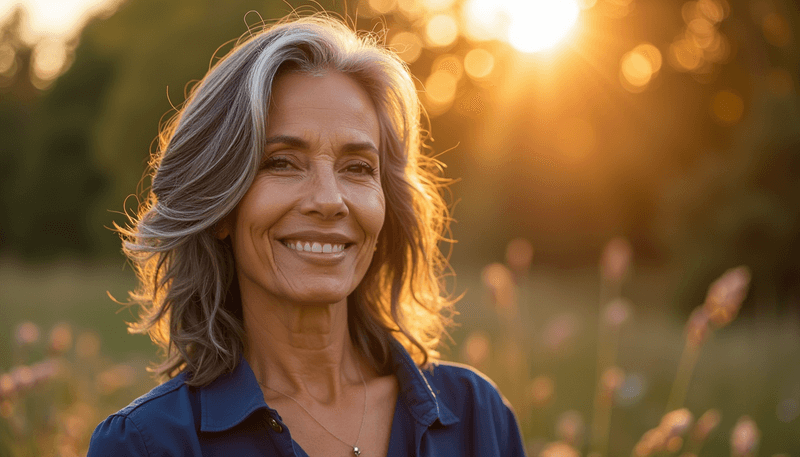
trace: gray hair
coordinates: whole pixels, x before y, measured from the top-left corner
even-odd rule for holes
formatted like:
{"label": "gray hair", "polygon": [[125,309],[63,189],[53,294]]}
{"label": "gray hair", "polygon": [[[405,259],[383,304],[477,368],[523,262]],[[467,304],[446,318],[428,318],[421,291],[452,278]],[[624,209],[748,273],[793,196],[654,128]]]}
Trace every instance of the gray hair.
{"label": "gray hair", "polygon": [[229,243],[216,238],[214,226],[234,209],[254,180],[265,148],[265,132],[273,82],[285,71],[295,71],[314,74],[332,70],[348,75],[368,93],[376,108],[380,126],[381,180],[386,200],[386,217],[371,264],[361,283],[348,299],[349,332],[355,345],[380,373],[390,373],[389,338],[398,338],[420,365],[437,356],[435,349],[450,320],[453,301],[442,295],[442,272],[448,265],[437,246],[447,228],[447,208],[439,192],[445,181],[438,176],[442,166],[434,159],[422,154],[419,99],[407,68],[395,54],[381,46],[373,35],[359,36],[340,21],[323,15],[285,20],[245,37],[216,64],[192,91],[185,104],[161,133],[158,150],[151,157],[152,185],[148,197],[129,227],[119,229],[123,239],[123,250],[135,267],[140,286],[130,294],[131,301],[141,306],[138,322],[128,323],[131,333],[146,333],[162,348],[164,360],[152,370],[163,379],[185,370],[193,374],[188,384],[202,386],[235,367],[245,348],[241,306],[233,256]]}

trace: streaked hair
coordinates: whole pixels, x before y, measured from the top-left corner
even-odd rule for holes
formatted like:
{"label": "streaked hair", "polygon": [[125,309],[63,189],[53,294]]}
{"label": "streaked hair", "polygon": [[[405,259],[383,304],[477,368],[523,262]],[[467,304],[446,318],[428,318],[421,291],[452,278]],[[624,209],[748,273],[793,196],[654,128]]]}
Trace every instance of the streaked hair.
{"label": "streaked hair", "polygon": [[359,35],[339,20],[320,14],[309,17],[288,19],[243,37],[232,50],[211,68],[160,135],[158,148],[151,158],[152,188],[129,227],[120,228],[124,251],[133,264],[140,283],[130,300],[141,307],[138,321],[128,324],[132,333],[147,333],[163,351],[163,361],[152,369],[164,380],[186,370],[193,373],[189,384],[202,387],[236,366],[245,348],[242,311],[231,244],[215,237],[215,225],[233,210],[253,182],[265,149],[265,130],[273,81],[286,70],[315,74],[335,70],[352,78],[368,93],[376,108],[380,127],[380,175],[386,202],[385,220],[370,267],[354,292],[348,298],[348,322],[353,343],[380,373],[390,374],[389,341],[393,337],[399,340],[421,366],[439,355],[435,350],[450,320],[452,301],[442,291],[443,272],[448,265],[438,246],[448,226],[446,206],[441,195],[440,162],[423,154],[419,100],[408,69],[396,55],[382,46],[374,34]]}

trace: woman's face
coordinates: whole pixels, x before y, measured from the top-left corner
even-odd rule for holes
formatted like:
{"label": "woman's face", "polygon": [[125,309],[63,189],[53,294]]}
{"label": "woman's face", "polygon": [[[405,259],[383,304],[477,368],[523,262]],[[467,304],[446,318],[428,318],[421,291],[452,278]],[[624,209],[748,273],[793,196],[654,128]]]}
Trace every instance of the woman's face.
{"label": "woman's face", "polygon": [[267,145],[261,167],[252,185],[234,211],[223,223],[221,236],[230,235],[243,299],[259,303],[330,304],[343,301],[358,285],[370,264],[385,214],[385,203],[379,173],[380,128],[376,111],[366,92],[349,77],[338,72],[330,71],[319,76],[296,73],[285,74],[274,82],[272,98],[266,130]]}

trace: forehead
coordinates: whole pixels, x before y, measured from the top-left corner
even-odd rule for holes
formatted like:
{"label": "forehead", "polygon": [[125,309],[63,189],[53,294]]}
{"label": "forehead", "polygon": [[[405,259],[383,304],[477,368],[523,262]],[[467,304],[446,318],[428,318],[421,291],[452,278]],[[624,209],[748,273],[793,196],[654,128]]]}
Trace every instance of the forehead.
{"label": "forehead", "polygon": [[352,78],[340,72],[331,70],[320,74],[310,74],[298,72],[292,72],[279,76],[273,84],[267,129],[267,134],[288,133],[282,130],[294,130],[294,134],[330,133],[367,135],[377,143],[380,136],[379,120],[375,107],[368,93]]}

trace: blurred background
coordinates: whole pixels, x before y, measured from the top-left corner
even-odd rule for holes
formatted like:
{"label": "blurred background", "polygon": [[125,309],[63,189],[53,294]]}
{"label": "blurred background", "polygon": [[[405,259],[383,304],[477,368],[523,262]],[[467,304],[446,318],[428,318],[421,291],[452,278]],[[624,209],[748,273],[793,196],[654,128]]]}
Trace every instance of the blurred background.
{"label": "blurred background", "polygon": [[84,455],[94,425],[155,385],[144,370],[156,353],[146,337],[127,335],[125,325],[136,313],[118,304],[135,285],[111,226],[137,207],[144,169],[160,126],[184,100],[189,87],[250,28],[294,12],[305,14],[323,9],[342,15],[360,30],[371,31],[402,57],[414,75],[426,111],[430,150],[447,165],[455,244],[446,246],[456,277],[447,279],[454,294],[465,294],[443,358],[472,364],[493,378],[517,411],[530,455],[800,455],[800,91],[799,5],[791,0],[363,0],[316,2],[235,0],[0,0],[0,455]]}

